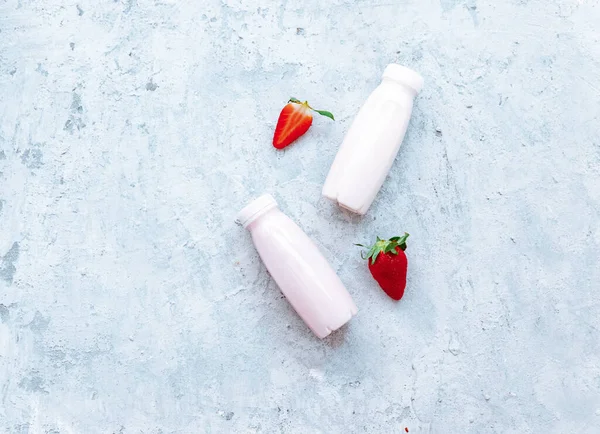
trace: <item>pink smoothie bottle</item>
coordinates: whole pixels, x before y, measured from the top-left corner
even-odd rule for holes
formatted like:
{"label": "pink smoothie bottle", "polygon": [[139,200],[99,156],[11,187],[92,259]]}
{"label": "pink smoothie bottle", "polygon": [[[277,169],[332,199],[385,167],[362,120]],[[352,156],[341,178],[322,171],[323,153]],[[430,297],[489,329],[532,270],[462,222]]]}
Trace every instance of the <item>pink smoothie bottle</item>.
{"label": "pink smoothie bottle", "polygon": [[248,204],[237,216],[237,221],[250,231],[255,246],[267,269],[283,293],[299,315],[313,332],[320,338],[324,338],[350,320],[357,312],[357,308],[350,295],[335,272],[310,238],[289,218],[278,209],[276,201],[271,195],[265,194]]}

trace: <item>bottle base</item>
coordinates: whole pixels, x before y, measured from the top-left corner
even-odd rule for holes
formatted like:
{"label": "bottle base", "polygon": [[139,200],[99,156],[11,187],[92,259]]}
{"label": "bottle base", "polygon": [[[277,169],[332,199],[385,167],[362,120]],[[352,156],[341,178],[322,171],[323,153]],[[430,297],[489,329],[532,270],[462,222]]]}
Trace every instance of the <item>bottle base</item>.
{"label": "bottle base", "polygon": [[366,210],[364,211],[360,209],[356,209],[356,207],[352,207],[348,205],[338,201],[338,205],[342,208],[362,216],[366,214]]}
{"label": "bottle base", "polygon": [[348,312],[348,316],[344,317],[343,321],[338,322],[338,323],[331,326],[327,326],[323,329],[318,331],[313,329],[313,331],[318,338],[323,339],[325,338],[335,331],[339,329],[346,324],[357,314],[358,310],[354,305]]}
{"label": "bottle base", "polygon": [[324,191],[322,192],[322,196],[336,203],[338,206],[351,212],[362,216],[365,215],[367,210],[363,210],[363,209],[352,206],[338,200],[337,194],[330,194],[332,193]]}
{"label": "bottle base", "polygon": [[325,185],[322,191],[322,196],[332,201],[337,202],[337,191],[327,188]]}

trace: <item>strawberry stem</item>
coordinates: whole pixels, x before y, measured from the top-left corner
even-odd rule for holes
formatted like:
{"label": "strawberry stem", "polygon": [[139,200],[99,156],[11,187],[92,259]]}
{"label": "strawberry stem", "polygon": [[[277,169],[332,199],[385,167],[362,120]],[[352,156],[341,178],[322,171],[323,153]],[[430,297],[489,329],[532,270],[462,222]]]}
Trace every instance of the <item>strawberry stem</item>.
{"label": "strawberry stem", "polygon": [[323,116],[327,117],[335,121],[334,116],[331,112],[323,110],[318,110],[313,108],[309,105],[307,101],[302,102],[296,98],[292,97],[291,96],[288,102],[288,103],[292,103],[301,104],[318,113]]}

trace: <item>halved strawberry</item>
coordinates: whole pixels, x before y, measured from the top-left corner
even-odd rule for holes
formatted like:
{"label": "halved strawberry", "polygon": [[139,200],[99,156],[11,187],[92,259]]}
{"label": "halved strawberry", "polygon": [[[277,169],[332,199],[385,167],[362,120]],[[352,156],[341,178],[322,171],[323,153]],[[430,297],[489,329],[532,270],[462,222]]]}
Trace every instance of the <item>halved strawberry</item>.
{"label": "halved strawberry", "polygon": [[283,149],[304,134],[311,126],[313,118],[311,110],[334,120],[334,115],[327,111],[313,109],[306,101],[302,102],[294,98],[290,98],[287,105],[283,108],[280,114],[275,131],[273,139],[273,146],[278,149]]}

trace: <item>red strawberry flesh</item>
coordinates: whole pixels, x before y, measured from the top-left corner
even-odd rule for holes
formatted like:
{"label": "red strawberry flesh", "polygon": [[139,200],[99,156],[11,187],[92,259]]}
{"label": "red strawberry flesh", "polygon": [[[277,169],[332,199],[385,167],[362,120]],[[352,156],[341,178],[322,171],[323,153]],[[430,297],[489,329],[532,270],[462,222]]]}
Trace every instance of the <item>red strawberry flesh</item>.
{"label": "red strawberry flesh", "polygon": [[404,251],[406,248],[406,239],[410,235],[406,233],[401,237],[395,237],[388,240],[383,240],[378,237],[376,243],[370,247],[366,257],[369,269],[373,277],[388,296],[395,300],[400,300],[404,294],[406,283],[408,261]]}
{"label": "red strawberry flesh", "polygon": [[273,139],[273,146],[278,149],[283,149],[292,143],[304,134],[310,128],[313,119],[312,112],[313,111],[330,118],[334,121],[334,117],[330,112],[326,111],[313,109],[306,101],[302,102],[294,98],[290,98],[289,102],[281,111],[276,127]]}
{"label": "red strawberry flesh", "polygon": [[288,103],[281,111],[275,131],[273,142],[274,147],[278,149],[283,149],[300,137],[310,128],[313,118],[311,111],[306,104]]}

